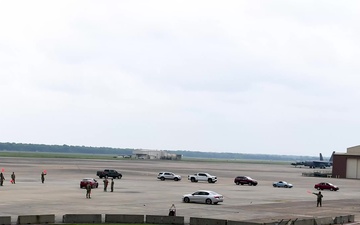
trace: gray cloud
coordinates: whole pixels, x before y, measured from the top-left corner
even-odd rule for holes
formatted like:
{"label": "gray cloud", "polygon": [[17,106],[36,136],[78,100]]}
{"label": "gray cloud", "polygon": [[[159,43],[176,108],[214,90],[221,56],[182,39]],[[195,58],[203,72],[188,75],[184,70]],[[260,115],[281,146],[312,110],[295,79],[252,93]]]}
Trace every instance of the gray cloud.
{"label": "gray cloud", "polygon": [[10,2],[2,3],[0,10],[0,95],[0,103],[5,110],[0,111],[1,136],[4,141],[162,149],[180,149],[210,151],[316,155],[320,152],[345,151],[346,147],[357,145],[356,129],[359,125],[359,55],[358,2],[350,2],[346,4],[334,1],[270,1],[226,1],[221,3],[214,1],[139,1],[112,1],[100,4],[94,1],[64,1],[58,2],[36,1],[24,2],[19,5]]}

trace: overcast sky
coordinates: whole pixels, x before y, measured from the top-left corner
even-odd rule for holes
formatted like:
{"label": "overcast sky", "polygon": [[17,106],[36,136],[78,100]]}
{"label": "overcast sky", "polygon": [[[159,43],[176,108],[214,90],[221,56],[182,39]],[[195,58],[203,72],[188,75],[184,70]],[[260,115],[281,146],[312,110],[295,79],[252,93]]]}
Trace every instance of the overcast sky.
{"label": "overcast sky", "polygon": [[97,146],[105,147],[273,154],[317,156],[321,152],[328,158],[332,151],[345,152],[347,147],[359,145],[360,107],[360,1],[286,1],[240,1],[133,1],[63,1],[1,1],[0,7],[0,142]]}

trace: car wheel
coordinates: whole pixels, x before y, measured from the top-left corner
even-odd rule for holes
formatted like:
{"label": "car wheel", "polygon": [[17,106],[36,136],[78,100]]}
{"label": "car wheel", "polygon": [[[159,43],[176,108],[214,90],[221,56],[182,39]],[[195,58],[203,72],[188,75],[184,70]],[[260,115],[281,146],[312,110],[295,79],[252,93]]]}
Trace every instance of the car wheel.
{"label": "car wheel", "polygon": [[122,175],[120,175],[119,174],[118,179],[121,179],[122,177]]}
{"label": "car wheel", "polygon": [[239,185],[240,183],[241,182],[236,182],[236,185]]}
{"label": "car wheel", "polygon": [[191,200],[187,197],[185,197],[184,200],[185,203],[189,203],[190,201]]}
{"label": "car wheel", "polygon": [[105,179],[108,179],[108,176],[106,174]]}
{"label": "car wheel", "polygon": [[288,186],[286,185],[283,187],[288,188]]}
{"label": "car wheel", "polygon": [[176,176],[174,179],[174,181],[178,181],[179,180]]}
{"label": "car wheel", "polygon": [[161,177],[160,180],[163,181],[166,179],[163,177]]}
{"label": "car wheel", "polygon": [[212,181],[209,177],[208,182],[208,183],[212,183]]}
{"label": "car wheel", "polygon": [[273,184],[273,187],[276,187],[278,185]]}
{"label": "car wheel", "polygon": [[208,204],[212,204],[212,203],[211,199],[206,199],[205,203]]}
{"label": "car wheel", "polygon": [[248,183],[249,186],[253,186],[252,185],[251,181],[250,183]]}
{"label": "car wheel", "polygon": [[191,179],[191,182],[195,182],[195,178],[193,176]]}
{"label": "car wheel", "polygon": [[332,189],[331,187],[330,191],[334,191],[333,187]]}
{"label": "car wheel", "polygon": [[319,188],[318,186],[317,190],[321,190],[320,186]]}

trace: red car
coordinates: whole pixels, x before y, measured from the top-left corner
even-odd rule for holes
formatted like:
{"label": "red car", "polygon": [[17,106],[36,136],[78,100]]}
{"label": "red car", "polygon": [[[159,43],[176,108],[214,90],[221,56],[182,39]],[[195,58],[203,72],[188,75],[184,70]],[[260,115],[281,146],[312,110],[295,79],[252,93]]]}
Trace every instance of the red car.
{"label": "red car", "polygon": [[80,188],[86,188],[87,184],[90,183],[91,187],[94,188],[98,188],[98,184],[99,185],[96,179],[92,178],[84,178],[84,179],[80,181]]}
{"label": "red car", "polygon": [[322,182],[321,183],[315,184],[314,188],[320,190],[328,190],[335,191],[339,190],[339,187],[336,186],[330,183]]}
{"label": "red car", "polygon": [[234,183],[237,185],[241,184],[242,185],[246,184],[250,186],[255,186],[259,183],[257,181],[248,176],[238,176],[234,179]]}

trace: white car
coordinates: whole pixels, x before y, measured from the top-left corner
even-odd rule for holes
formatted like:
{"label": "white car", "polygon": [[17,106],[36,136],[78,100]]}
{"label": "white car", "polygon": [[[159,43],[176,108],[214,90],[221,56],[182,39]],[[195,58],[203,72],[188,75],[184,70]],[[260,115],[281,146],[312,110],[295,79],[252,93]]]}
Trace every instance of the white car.
{"label": "white car", "polygon": [[273,187],[281,187],[288,188],[292,188],[293,186],[292,184],[288,183],[285,181],[277,181],[279,182],[274,182],[273,185]]}
{"label": "white car", "polygon": [[194,202],[199,203],[214,204],[218,204],[219,202],[223,202],[223,196],[213,191],[205,190],[199,190],[191,194],[189,194],[183,195],[182,201],[186,203]]}
{"label": "white car", "polygon": [[171,172],[160,172],[157,177],[159,179],[163,181],[166,180],[170,180],[179,181],[181,180],[181,176],[179,175],[177,175]]}
{"label": "white car", "polygon": [[213,183],[217,182],[217,177],[209,174],[210,173],[199,172],[201,173],[197,173],[192,175],[188,175],[188,180],[190,180],[192,182],[205,181],[209,183]]}

